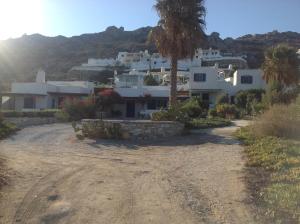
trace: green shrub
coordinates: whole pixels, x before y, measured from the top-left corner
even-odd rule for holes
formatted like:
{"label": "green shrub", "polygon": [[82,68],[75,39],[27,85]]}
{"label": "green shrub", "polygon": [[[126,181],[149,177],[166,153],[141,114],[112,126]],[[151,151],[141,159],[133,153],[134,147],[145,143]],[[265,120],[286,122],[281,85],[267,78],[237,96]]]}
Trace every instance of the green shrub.
{"label": "green shrub", "polygon": [[189,99],[189,100],[179,103],[175,106],[166,110],[162,110],[158,112],[152,114],[152,120],[155,121],[177,121],[185,123],[185,122],[190,120],[194,118],[205,117],[207,116],[206,104],[198,100],[200,99],[194,98]]}
{"label": "green shrub", "polygon": [[186,128],[197,129],[211,128],[218,127],[223,127],[228,126],[232,124],[230,120],[225,119],[221,118],[209,118],[211,119],[203,118],[197,118],[199,119],[194,119],[186,123]]}
{"label": "green shrub", "polygon": [[55,113],[55,117],[57,121],[63,122],[67,122],[71,121],[69,114],[65,111],[61,110],[63,111],[59,111]]}
{"label": "green shrub", "polygon": [[227,104],[220,104],[216,106],[216,111],[218,116],[222,118],[233,119],[238,118],[239,116],[239,111],[235,105]]}
{"label": "green shrub", "polygon": [[13,134],[18,130],[16,126],[15,125],[8,122],[6,122],[2,120],[1,122],[0,120],[0,139],[3,139],[11,135],[12,134]]}
{"label": "green shrub", "polygon": [[191,118],[194,118],[206,116],[207,112],[205,108],[204,109],[204,104],[196,98],[191,98],[191,99],[184,102],[183,101],[183,105],[178,109],[183,113],[188,117]]}
{"label": "green shrub", "polygon": [[212,110],[211,108],[208,112],[208,116],[211,118],[219,117],[218,116],[218,114],[216,109],[214,107]]}
{"label": "green shrub", "polygon": [[154,76],[150,74],[150,75],[145,76],[144,80],[144,84],[147,86],[157,86],[159,85],[158,81],[154,78]]}
{"label": "green shrub", "polygon": [[263,95],[265,92],[264,90],[260,89],[250,89],[252,90],[240,91],[236,94],[236,95],[235,99],[237,107],[241,110],[242,110],[248,115],[254,115],[256,112],[254,106],[257,104],[262,102]]}
{"label": "green shrub", "polygon": [[154,121],[178,121],[184,123],[189,120],[191,119],[181,110],[181,106],[180,105],[167,109],[169,110],[161,110],[157,112],[153,113],[151,119]]}

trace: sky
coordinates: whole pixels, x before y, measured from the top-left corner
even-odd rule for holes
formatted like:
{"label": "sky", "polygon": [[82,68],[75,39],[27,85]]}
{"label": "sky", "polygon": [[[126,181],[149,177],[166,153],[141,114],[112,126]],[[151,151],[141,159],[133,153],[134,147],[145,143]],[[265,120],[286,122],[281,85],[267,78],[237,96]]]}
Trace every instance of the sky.
{"label": "sky", "polygon": [[[55,36],[59,35],[70,36],[79,35],[85,33],[94,33],[103,31],[109,26],[113,25],[118,27],[122,26],[127,30],[132,30],[146,26],[154,26],[158,20],[157,14],[153,7],[155,0],[0,0],[0,39],[15,38],[27,34],[39,33],[48,36]],[[205,5],[207,9],[206,24],[207,22],[206,33],[219,32],[222,38],[231,37],[236,37],[248,34],[266,33],[274,30],[283,31],[291,31],[300,32],[300,0],[206,0]]]}

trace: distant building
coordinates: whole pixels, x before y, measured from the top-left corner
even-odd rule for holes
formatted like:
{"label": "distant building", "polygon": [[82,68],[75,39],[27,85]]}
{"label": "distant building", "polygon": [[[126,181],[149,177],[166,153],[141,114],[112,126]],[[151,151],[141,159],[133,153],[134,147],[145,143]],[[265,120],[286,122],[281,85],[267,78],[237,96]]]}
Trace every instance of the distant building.
{"label": "distant building", "polygon": [[[88,63],[83,64],[80,66],[76,66],[71,69],[71,71],[103,71],[114,68],[123,67],[127,68],[128,71],[134,69],[138,71],[160,70],[162,67],[168,70],[171,68],[171,63],[169,58],[163,58],[160,54],[156,53],[150,54],[147,50],[136,53],[123,52],[119,52],[116,59],[88,59]],[[244,69],[248,67],[247,62],[243,57],[223,56],[219,50],[209,49],[205,50],[201,49],[196,50],[195,55],[191,61],[191,59],[181,60],[178,61],[178,70],[189,70],[192,66],[203,67],[210,67],[216,64],[221,68],[228,68],[229,64],[237,68]]]}
{"label": "distant building", "polygon": [[53,109],[58,108],[65,99],[70,98],[79,98],[88,96],[93,93],[94,89],[94,84],[89,82],[78,81],[62,82],[50,81],[46,81],[45,75],[44,71],[40,70],[37,75],[36,82],[18,83],[13,83],[11,87],[11,92],[5,93],[1,93],[0,98],[1,100],[0,105],[3,109],[20,111],[25,110],[34,110]]}

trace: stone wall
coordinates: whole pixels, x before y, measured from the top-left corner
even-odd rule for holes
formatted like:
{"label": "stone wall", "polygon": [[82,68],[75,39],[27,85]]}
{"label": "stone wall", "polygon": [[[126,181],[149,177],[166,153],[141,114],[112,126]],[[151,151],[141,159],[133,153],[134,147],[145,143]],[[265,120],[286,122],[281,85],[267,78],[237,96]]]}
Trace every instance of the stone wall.
{"label": "stone wall", "polygon": [[95,130],[99,130],[99,127],[103,126],[106,127],[110,127],[115,124],[116,124],[120,127],[123,139],[138,140],[151,140],[174,136],[181,135],[184,129],[184,125],[178,122],[169,122],[167,121],[163,122],[159,122],[139,120],[104,120],[86,119],[81,121],[83,132],[88,134]]}
{"label": "stone wall", "polygon": [[19,128],[24,128],[30,126],[42,125],[56,123],[56,118],[50,118],[52,117],[47,118],[41,117],[35,117],[31,118],[27,117],[15,117],[11,118],[5,118],[5,120],[11,123],[13,123]]}

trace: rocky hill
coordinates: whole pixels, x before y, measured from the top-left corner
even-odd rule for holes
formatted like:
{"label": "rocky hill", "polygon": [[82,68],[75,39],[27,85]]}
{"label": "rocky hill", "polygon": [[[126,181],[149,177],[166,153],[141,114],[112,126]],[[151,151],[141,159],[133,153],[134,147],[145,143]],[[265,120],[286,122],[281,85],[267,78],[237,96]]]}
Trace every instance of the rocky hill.
{"label": "rocky hill", "polygon": [[[50,78],[62,79],[67,77],[68,70],[74,66],[86,62],[88,58],[92,57],[97,58],[115,58],[119,51],[125,51],[134,52],[149,49],[151,52],[156,51],[154,46],[147,43],[147,36],[152,27],[146,27],[131,31],[125,31],[123,27],[119,28],[115,27],[108,27],[104,32],[89,34],[85,34],[68,38],[63,36],[51,37],[43,36],[39,34],[29,35],[25,35],[20,38],[7,40],[0,43],[0,80],[1,84],[15,80],[32,80],[36,71],[40,68],[45,69]],[[218,33],[212,33],[208,38],[207,47],[217,48],[226,53],[232,53],[235,55],[247,55],[250,67],[255,68],[261,65],[263,58],[263,52],[267,47],[281,43],[288,43],[296,48],[300,48],[300,33],[288,32],[281,33],[274,31],[266,34],[248,35],[240,37],[236,39],[230,38],[222,39]]]}

